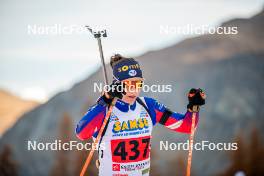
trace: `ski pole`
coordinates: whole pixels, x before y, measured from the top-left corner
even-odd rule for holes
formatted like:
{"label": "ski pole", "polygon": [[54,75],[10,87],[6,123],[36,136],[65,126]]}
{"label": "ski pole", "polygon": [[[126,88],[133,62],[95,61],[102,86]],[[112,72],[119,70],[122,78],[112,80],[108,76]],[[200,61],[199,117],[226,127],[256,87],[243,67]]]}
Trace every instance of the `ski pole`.
{"label": "ski pole", "polygon": [[200,106],[193,106],[192,115],[191,131],[189,139],[189,147],[188,156],[187,165],[186,176],[190,176],[191,172],[191,167],[192,157],[193,143],[194,139],[195,127],[196,115],[198,111],[199,107]]}
{"label": "ski pole", "polygon": [[[103,67],[104,79],[105,85],[108,85],[108,81],[107,77],[106,68],[104,60],[104,58],[101,41],[101,36],[106,37],[107,37],[106,30],[94,32],[89,26],[86,26],[88,30],[92,33],[97,40],[98,42],[99,49],[101,60]],[[95,142],[94,140],[94,144],[97,146],[99,141],[106,126],[108,120],[112,112],[113,108],[114,107],[117,100],[117,98],[114,98],[109,108],[102,125],[97,136]],[[92,159],[94,152],[94,150],[93,147],[89,154],[81,171],[80,176],[84,176],[85,173]]]}
{"label": "ski pole", "polygon": [[105,85],[108,85],[108,79],[107,75],[105,62],[103,52],[101,39],[101,35],[103,37],[107,37],[107,35],[106,30],[98,31],[96,31],[92,30],[92,28],[88,26],[85,27],[93,34],[94,38],[96,38],[98,43],[99,50],[101,61],[103,67],[104,81]]}

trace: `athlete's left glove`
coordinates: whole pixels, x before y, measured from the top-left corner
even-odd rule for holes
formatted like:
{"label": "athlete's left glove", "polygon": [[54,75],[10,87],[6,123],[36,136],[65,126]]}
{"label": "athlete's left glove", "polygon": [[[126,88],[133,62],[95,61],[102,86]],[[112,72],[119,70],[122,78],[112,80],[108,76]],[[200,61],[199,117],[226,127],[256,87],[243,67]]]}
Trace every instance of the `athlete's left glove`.
{"label": "athlete's left glove", "polygon": [[191,111],[193,111],[193,107],[196,106],[198,107],[198,111],[199,111],[199,107],[205,104],[205,100],[206,96],[203,90],[199,88],[197,89],[193,88],[189,91],[188,96],[189,104],[187,105],[187,109]]}

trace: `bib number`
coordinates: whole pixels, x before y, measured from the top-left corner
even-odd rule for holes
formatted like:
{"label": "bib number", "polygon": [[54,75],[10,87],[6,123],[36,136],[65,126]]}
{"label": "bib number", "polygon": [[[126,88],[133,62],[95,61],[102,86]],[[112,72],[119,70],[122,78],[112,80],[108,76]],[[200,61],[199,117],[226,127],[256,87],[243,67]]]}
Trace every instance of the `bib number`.
{"label": "bib number", "polygon": [[146,136],[146,137],[139,138],[123,139],[113,140],[111,141],[112,161],[115,162],[123,163],[130,162],[134,162],[141,161],[149,157],[150,147],[150,136]]}

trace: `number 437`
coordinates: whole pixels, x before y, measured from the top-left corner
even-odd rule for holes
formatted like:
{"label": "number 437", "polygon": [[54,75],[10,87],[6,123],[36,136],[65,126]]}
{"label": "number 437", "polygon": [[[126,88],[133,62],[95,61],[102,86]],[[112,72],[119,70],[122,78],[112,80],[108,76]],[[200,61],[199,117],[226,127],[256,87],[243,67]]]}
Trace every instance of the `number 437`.
{"label": "number 437", "polygon": [[137,138],[133,139],[117,140],[113,140],[111,141],[112,155],[112,160],[115,162],[132,162],[139,161],[143,160],[149,156],[149,151],[150,137],[148,136],[149,137]]}

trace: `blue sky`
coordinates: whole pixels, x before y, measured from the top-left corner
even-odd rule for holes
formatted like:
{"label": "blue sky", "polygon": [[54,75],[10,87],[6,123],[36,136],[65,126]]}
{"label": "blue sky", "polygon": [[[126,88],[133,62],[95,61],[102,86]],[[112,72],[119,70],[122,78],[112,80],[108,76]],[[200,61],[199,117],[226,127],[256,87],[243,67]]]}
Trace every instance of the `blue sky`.
{"label": "blue sky", "polygon": [[168,0],[128,0],[124,1],[118,0],[99,1],[83,0],[71,0],[67,1],[59,0],[54,1],[48,0],[44,1],[34,0],[0,0],[0,21],[1,25],[0,32],[0,87],[8,90],[24,98],[44,101],[60,91],[69,89],[75,83],[85,78],[99,67],[100,61],[97,45],[95,40],[87,33],[80,34],[76,33],[60,35],[34,35],[28,33],[28,26],[53,26],[57,24],[64,26],[69,26],[73,25],[80,26],[89,25],[108,29],[109,38],[103,40],[103,44],[105,55],[108,62],[110,56],[115,53],[120,53],[124,55],[131,56],[139,55],[149,50],[162,48],[173,44],[185,38],[194,36],[176,33],[164,34],[160,34],[160,26],[185,26],[189,24],[196,26],[208,25],[211,26],[216,26],[229,19],[240,17],[246,18],[251,16],[258,12],[263,8],[264,0],[236,0],[232,1],[222,0],[192,0],[188,1]]}

